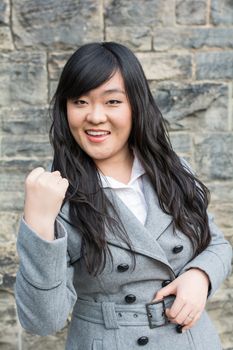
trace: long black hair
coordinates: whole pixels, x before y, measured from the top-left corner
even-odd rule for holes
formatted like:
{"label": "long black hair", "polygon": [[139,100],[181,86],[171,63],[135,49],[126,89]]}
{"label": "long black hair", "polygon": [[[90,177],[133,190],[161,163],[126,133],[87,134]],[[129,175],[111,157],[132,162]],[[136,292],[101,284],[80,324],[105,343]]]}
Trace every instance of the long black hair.
{"label": "long black hair", "polygon": [[88,272],[95,275],[104,269],[107,251],[111,254],[106,241],[106,228],[119,235],[131,249],[131,243],[115,211],[115,218],[109,215],[109,208],[114,209],[112,204],[105,194],[101,186],[97,168],[94,162],[79,146],[72,135],[67,120],[67,99],[76,98],[98,87],[110,79],[115,72],[119,71],[123,78],[126,93],[131,106],[132,114],[132,128],[128,143],[129,147],[134,149],[146,172],[157,194],[160,206],[163,211],[173,216],[174,220],[174,227],[182,231],[191,240],[195,257],[208,246],[211,237],[208,222],[207,210],[209,191],[184,165],[172,148],[168,135],[165,121],[154,100],[144,73],[140,63],[132,51],[120,44],[113,42],[103,42],[86,44],[79,48],[69,59],[63,69],[52,103],[52,125],[50,131],[50,139],[54,149],[53,170],[59,170],[62,176],[68,178],[69,186],[65,200],[69,202],[69,213],[72,224],[77,228],[77,232],[82,235],[82,250]]}

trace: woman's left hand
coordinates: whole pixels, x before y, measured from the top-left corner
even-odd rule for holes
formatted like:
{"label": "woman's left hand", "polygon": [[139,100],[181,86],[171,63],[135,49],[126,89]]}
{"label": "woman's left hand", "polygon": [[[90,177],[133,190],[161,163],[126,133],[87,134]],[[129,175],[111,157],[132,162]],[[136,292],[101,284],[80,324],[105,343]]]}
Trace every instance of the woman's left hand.
{"label": "woman's left hand", "polygon": [[170,322],[180,324],[178,325],[183,325],[182,332],[193,327],[200,317],[205,307],[207,299],[209,285],[210,283],[208,276],[205,272],[197,268],[191,268],[191,269],[182,274],[169,284],[157,292],[153,301],[159,300],[164,298],[164,297],[172,294],[176,296],[175,300],[172,305],[170,309],[168,307],[166,310],[166,314]]}

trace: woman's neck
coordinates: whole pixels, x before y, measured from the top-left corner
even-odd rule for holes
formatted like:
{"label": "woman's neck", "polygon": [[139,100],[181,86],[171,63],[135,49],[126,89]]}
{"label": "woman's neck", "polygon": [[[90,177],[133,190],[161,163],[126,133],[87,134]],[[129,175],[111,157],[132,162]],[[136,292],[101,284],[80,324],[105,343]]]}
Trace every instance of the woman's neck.
{"label": "woman's neck", "polygon": [[122,156],[121,159],[110,159],[109,163],[107,159],[102,162],[98,162],[98,164],[96,164],[98,168],[104,176],[108,176],[113,178],[127,185],[130,180],[134,158],[133,152],[131,151],[122,158]]}

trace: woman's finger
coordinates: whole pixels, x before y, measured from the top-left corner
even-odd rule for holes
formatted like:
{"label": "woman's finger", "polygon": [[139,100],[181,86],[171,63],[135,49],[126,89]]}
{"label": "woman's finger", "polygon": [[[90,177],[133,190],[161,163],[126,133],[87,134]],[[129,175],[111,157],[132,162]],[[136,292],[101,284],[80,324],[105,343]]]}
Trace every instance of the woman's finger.
{"label": "woman's finger", "polygon": [[197,312],[193,306],[189,304],[185,304],[181,310],[177,315],[174,320],[177,324],[186,324],[190,323],[190,322],[195,316]]}
{"label": "woman's finger", "polygon": [[191,322],[187,324],[182,327],[182,331],[184,331],[189,329],[193,327],[199,319],[201,315],[201,312],[198,312],[195,316],[191,321]]}
{"label": "woman's finger", "polygon": [[166,309],[166,314],[169,319],[175,319],[177,316],[181,311],[185,305],[185,301],[178,297],[176,297],[175,300],[170,309]]}

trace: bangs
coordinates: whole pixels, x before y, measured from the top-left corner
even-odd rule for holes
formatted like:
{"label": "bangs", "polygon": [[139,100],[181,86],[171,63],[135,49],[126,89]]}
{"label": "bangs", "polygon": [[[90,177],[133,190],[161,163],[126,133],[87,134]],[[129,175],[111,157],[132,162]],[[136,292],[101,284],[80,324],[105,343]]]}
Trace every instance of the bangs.
{"label": "bangs", "polygon": [[90,44],[77,50],[70,58],[65,66],[61,76],[60,83],[60,93],[60,97],[67,99],[71,98],[75,98],[80,96],[98,87],[110,79],[114,74],[120,68],[117,60],[113,54],[108,50],[101,45],[96,45],[93,51],[93,44]]}

